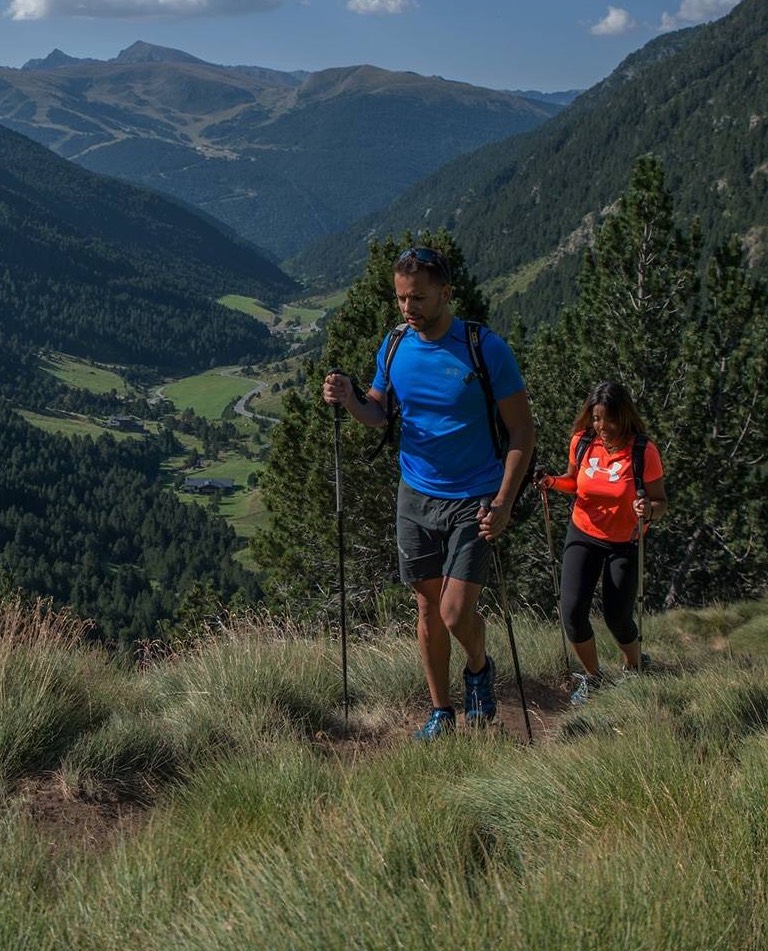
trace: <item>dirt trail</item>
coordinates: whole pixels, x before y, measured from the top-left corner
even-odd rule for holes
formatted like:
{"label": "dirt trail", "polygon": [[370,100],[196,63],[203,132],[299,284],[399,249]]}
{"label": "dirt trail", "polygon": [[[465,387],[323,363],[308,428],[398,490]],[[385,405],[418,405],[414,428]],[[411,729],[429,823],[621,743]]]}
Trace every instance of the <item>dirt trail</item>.
{"label": "dirt trail", "polygon": [[[19,790],[19,797],[24,804],[23,811],[49,843],[53,855],[72,850],[97,852],[107,848],[120,834],[130,834],[141,826],[151,814],[151,806],[118,796],[98,798],[72,796],[58,772],[24,780]],[[317,748],[345,762],[353,762],[363,755],[405,740],[424,723],[429,711],[426,706],[414,706],[405,711],[395,724],[381,728],[355,728],[354,713],[350,718],[350,727],[335,734],[319,733],[313,738]],[[553,733],[569,707],[566,689],[535,683],[523,683],[534,745],[546,742]],[[502,736],[515,739],[523,745],[528,744],[527,727],[516,684],[501,683],[497,689],[499,706],[496,721],[488,729]],[[458,733],[464,733],[463,717],[460,712],[457,725]]]}

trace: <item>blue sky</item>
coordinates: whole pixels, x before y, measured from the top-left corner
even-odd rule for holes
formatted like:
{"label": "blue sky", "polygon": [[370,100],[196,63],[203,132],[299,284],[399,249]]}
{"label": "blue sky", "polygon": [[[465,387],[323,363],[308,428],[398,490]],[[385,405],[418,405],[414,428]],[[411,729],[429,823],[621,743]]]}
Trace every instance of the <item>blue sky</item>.
{"label": "blue sky", "polygon": [[256,65],[280,70],[315,70],[366,63],[392,70],[407,70],[499,89],[533,89],[548,91],[590,87],[608,75],[626,55],[666,31],[717,19],[730,11],[738,0],[618,0],[614,6],[599,0],[0,0],[0,66],[19,67],[29,59],[44,57],[56,47],[73,56],[110,59],[137,40],[183,50],[211,63]]}

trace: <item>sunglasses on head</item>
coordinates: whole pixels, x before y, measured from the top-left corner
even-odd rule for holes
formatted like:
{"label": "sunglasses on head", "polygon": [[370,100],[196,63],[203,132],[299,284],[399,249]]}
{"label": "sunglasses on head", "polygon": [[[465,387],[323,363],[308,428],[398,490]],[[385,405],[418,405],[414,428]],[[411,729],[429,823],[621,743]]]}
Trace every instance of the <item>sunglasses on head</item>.
{"label": "sunglasses on head", "polygon": [[435,266],[440,272],[446,283],[451,284],[451,272],[449,263],[445,256],[439,252],[427,247],[411,247],[402,252],[398,259],[398,263],[403,262],[410,259],[414,259],[420,263],[427,265]]}

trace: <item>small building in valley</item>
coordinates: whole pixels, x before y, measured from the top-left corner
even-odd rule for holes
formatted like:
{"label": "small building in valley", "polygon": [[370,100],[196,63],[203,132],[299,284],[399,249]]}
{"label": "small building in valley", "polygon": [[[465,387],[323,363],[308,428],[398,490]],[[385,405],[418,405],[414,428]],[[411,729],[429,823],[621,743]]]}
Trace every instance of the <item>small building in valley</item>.
{"label": "small building in valley", "polygon": [[112,415],[106,421],[107,427],[113,429],[123,432],[146,432],[142,421],[134,417],[125,415]]}
{"label": "small building in valley", "polygon": [[231,494],[234,490],[234,480],[226,478],[199,478],[186,476],[182,487],[182,491],[199,494],[213,494],[218,491],[224,494]]}

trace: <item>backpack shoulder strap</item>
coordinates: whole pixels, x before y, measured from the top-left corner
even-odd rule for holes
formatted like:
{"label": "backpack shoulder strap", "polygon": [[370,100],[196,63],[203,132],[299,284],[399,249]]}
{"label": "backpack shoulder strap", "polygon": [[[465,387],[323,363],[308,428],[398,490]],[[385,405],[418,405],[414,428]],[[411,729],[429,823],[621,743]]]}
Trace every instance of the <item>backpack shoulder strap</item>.
{"label": "backpack shoulder strap", "polygon": [[487,367],[482,351],[480,330],[483,325],[473,320],[464,320],[466,341],[476,375],[480,382],[485,396],[489,427],[495,453],[501,459],[505,454],[503,450],[499,429],[496,404]]}
{"label": "backpack shoulder strap", "polygon": [[386,408],[386,426],[378,444],[370,455],[368,461],[372,462],[378,455],[385,444],[393,442],[393,436],[394,424],[398,414],[395,404],[390,378],[390,367],[395,354],[408,326],[404,321],[391,330],[388,337],[384,360]]}
{"label": "backpack shoulder strap", "polygon": [[644,472],[645,450],[649,439],[645,433],[640,433],[635,436],[632,449],[632,461],[633,473],[636,489],[638,493],[642,490],[645,491],[644,477]]}
{"label": "backpack shoulder strap", "polygon": [[385,377],[387,389],[391,389],[390,378],[390,369],[393,357],[408,326],[404,321],[390,331],[385,352],[385,361],[384,365],[385,373]]}
{"label": "backpack shoulder strap", "polygon": [[583,432],[577,444],[575,452],[576,464],[577,472],[580,467],[582,460],[587,450],[595,438],[595,432],[590,428]]}

